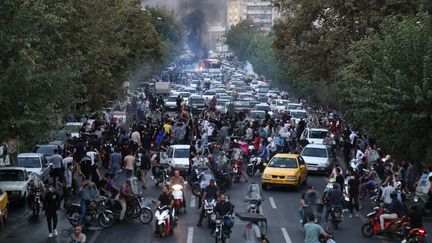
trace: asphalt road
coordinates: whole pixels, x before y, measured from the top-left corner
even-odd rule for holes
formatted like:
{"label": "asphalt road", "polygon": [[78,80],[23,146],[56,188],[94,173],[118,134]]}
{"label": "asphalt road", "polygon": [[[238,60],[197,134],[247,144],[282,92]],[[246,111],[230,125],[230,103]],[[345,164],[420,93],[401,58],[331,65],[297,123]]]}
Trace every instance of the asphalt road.
{"label": "asphalt road", "polygon": [[[210,236],[210,231],[205,224],[200,228],[196,226],[200,210],[196,208],[197,202],[188,189],[185,194],[188,205],[188,213],[179,215],[178,226],[174,229],[174,234],[162,239],[153,236],[154,224],[144,225],[138,221],[130,220],[122,224],[115,224],[111,229],[105,230],[96,227],[86,231],[89,243],[110,242],[120,243],[125,242],[159,242],[172,243],[176,242],[187,243],[210,242],[215,240]],[[262,204],[262,211],[268,220],[268,237],[271,242],[284,243],[292,243],[303,242],[304,237],[300,227],[298,211],[300,194],[307,188],[300,190],[279,188],[263,192],[265,200]],[[15,208],[11,207],[8,224],[4,229],[0,230],[0,243],[25,243],[66,242],[72,232],[72,228],[67,220],[63,210],[59,214],[59,222],[58,226],[59,236],[51,239],[47,238],[48,232],[44,215],[41,215],[37,218],[32,217],[30,210],[23,208]],[[340,225],[340,229],[336,230],[331,229],[334,234],[336,242],[362,243],[367,242],[398,242],[375,237],[368,239],[361,236],[360,228],[366,219],[364,215],[371,209],[365,204],[362,210],[362,216],[358,218],[349,218],[345,215],[344,220]],[[248,203],[244,202],[247,185],[243,182],[232,186],[228,193],[231,197],[231,201],[236,207],[237,212],[245,211]],[[230,242],[243,242],[240,234],[246,223],[236,218]],[[309,175],[308,183],[315,186],[320,193],[327,183],[326,178],[316,175]],[[144,193],[147,200],[156,199],[161,192],[161,189],[152,184]],[[425,219],[427,231],[432,232],[432,219]],[[249,178],[248,183],[255,182],[260,184],[259,175]]]}

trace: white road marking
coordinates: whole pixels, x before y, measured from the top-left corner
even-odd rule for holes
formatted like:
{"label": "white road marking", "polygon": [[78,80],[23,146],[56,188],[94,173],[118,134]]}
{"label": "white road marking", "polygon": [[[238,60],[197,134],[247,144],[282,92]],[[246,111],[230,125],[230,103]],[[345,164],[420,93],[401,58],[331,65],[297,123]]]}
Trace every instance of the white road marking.
{"label": "white road marking", "polygon": [[273,198],[274,197],[269,197],[269,200],[271,205],[273,209],[277,209],[275,202]]}
{"label": "white road marking", "polygon": [[261,204],[259,207],[260,214],[264,216],[264,212]]}
{"label": "white road marking", "polygon": [[196,199],[195,195],[192,195],[191,198],[190,207],[192,208],[196,206]]}
{"label": "white road marking", "polygon": [[286,229],[287,228],[281,228],[282,232],[283,235],[286,243],[292,243],[291,239],[290,238]]}
{"label": "white road marking", "polygon": [[193,236],[194,228],[192,227],[188,227],[187,242],[188,243],[192,243],[193,241]]}

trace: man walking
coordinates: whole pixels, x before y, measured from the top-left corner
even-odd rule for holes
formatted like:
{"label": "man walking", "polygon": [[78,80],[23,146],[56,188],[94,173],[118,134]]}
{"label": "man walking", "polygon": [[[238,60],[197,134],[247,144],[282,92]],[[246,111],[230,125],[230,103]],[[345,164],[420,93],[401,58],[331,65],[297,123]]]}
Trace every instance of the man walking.
{"label": "man walking", "polygon": [[57,218],[57,214],[60,207],[60,198],[59,193],[55,192],[55,188],[53,184],[51,184],[48,191],[45,196],[43,206],[43,211],[44,211],[46,215],[49,233],[48,237],[51,238],[58,235],[56,228],[58,220]]}

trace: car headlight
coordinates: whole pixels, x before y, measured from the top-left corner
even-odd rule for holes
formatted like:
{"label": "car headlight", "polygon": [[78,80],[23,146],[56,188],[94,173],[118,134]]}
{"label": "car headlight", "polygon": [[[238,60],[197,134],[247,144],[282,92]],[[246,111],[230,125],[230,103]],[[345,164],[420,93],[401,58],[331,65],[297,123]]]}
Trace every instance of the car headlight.
{"label": "car headlight", "polygon": [[262,177],[264,179],[270,179],[271,177],[271,175],[267,174],[263,174]]}
{"label": "car headlight", "polygon": [[295,176],[287,176],[287,179],[290,180],[295,180],[298,178]]}

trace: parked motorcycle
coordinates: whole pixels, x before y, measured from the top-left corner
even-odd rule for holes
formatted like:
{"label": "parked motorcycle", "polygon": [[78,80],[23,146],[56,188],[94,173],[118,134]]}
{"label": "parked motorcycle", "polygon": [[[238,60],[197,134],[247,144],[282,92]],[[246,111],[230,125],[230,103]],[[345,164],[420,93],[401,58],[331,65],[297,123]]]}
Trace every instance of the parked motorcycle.
{"label": "parked motorcycle", "polygon": [[267,163],[262,163],[262,159],[259,157],[253,155],[250,159],[248,164],[247,167],[246,172],[248,175],[249,176],[254,176],[256,173],[258,171],[262,173],[267,165]]}
{"label": "parked motorcycle", "polygon": [[172,232],[173,229],[171,219],[169,212],[169,208],[168,207],[164,205],[165,206],[159,206],[156,210],[155,214],[157,231],[160,237],[162,238],[168,235]]}
{"label": "parked motorcycle", "polygon": [[372,210],[372,212],[367,215],[369,222],[365,223],[361,228],[361,232],[363,236],[369,238],[379,233],[384,236],[391,238],[398,238],[402,239],[404,234],[403,230],[405,226],[409,224],[409,219],[406,217],[388,220],[384,220],[384,227],[385,231],[381,232],[379,217],[384,213],[384,209],[377,207]]}
{"label": "parked motorcycle", "polygon": [[[105,208],[106,204],[106,198],[102,197],[97,201],[92,201],[88,206],[87,211],[84,217],[84,222],[83,220],[85,226],[90,226],[93,221],[97,221],[101,227],[106,228],[111,228],[114,223],[115,218],[113,212]],[[67,210],[67,217],[71,225],[75,226],[79,225],[80,214],[81,212],[81,208],[80,204],[72,203]]]}
{"label": "parked motorcycle", "polygon": [[[135,195],[133,199],[129,201],[127,201],[127,205],[126,209],[125,218],[129,218],[138,219],[143,224],[148,224],[152,221],[153,217],[153,215],[152,211],[145,203],[144,199]],[[107,200],[106,207],[108,209],[113,213],[116,219],[120,218],[121,211],[122,209],[121,205],[119,201],[112,198]]]}

